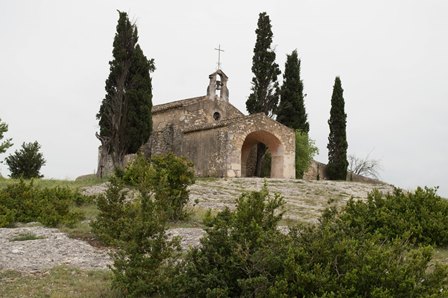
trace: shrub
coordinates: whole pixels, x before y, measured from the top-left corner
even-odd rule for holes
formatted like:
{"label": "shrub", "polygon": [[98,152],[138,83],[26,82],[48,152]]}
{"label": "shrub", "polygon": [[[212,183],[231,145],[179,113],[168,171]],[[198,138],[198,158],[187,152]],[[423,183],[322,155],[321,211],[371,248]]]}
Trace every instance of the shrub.
{"label": "shrub", "polygon": [[277,225],[282,216],[278,209],[284,205],[283,199],[277,193],[274,197],[270,197],[266,185],[261,191],[242,194],[237,201],[237,207],[235,211],[231,211],[227,208],[209,222],[210,227],[206,228],[207,234],[201,240],[202,247],[192,249],[181,266],[180,272],[175,281],[175,295],[183,296],[216,297],[241,296],[245,293],[263,294],[272,280],[268,277],[278,269],[278,265],[285,252],[281,245],[284,241],[286,236],[281,234],[277,229]]}
{"label": "shrub", "polygon": [[22,180],[18,183],[9,185],[4,189],[0,190],[0,209],[4,211],[0,217],[0,226],[8,226],[16,222],[28,222],[37,221],[47,226],[55,227],[59,224],[73,225],[83,217],[81,213],[70,211],[70,207],[74,204],[74,199],[82,195],[63,187],[49,188],[39,188],[33,185],[32,181],[27,184]]}
{"label": "shrub", "polygon": [[407,240],[395,239],[387,243],[378,235],[349,235],[342,230],[337,223],[328,221],[320,225],[291,231],[286,253],[283,258],[282,273],[277,275],[272,287],[268,289],[270,295],[274,297],[302,297],[306,296],[317,297],[445,297],[447,289],[448,271],[446,266],[430,265],[432,251],[431,247],[414,248]]}
{"label": "shrub", "polygon": [[304,173],[309,167],[312,161],[314,156],[319,152],[315,144],[314,140],[310,139],[307,133],[303,132],[299,130],[295,130],[295,135],[296,149],[295,156],[296,174],[296,178],[299,179],[303,178]]}
{"label": "shrub", "polygon": [[282,215],[278,210],[283,204],[282,199],[277,196],[271,199],[265,187],[262,191],[243,194],[237,202],[236,211],[225,210],[221,212],[212,220],[208,219],[207,233],[201,241],[202,247],[192,249],[178,267],[179,273],[174,279],[171,296],[186,297],[192,296],[207,297],[377,297],[438,297],[447,295],[448,268],[444,266],[429,267],[432,253],[431,247],[416,248],[406,239],[396,239],[386,242],[380,234],[366,234],[360,229],[355,233],[348,233],[339,220],[344,214],[334,209],[328,209],[319,224],[294,228],[287,234],[283,234],[278,231],[277,226]]}
{"label": "shrub", "polygon": [[189,195],[188,186],[194,183],[194,172],[192,163],[169,152],[168,154],[154,156],[151,161],[140,155],[127,167],[122,175],[124,183],[138,188],[141,192],[145,193],[152,192],[157,203],[158,207],[166,213],[168,218],[172,220],[177,220],[185,218],[187,214],[184,207],[188,203]]}
{"label": "shrub", "polygon": [[387,239],[393,239],[408,234],[410,240],[419,244],[434,244],[440,246],[444,246],[448,244],[448,202],[436,194],[436,189],[430,188],[419,188],[414,192],[407,193],[397,189],[391,194],[384,195],[376,191],[369,194],[366,202],[360,201],[350,200],[346,206],[343,213],[339,217],[340,224],[350,233],[354,235],[359,233],[368,234],[378,233]]}
{"label": "shrub", "polygon": [[[114,263],[112,270],[114,275],[113,286],[119,289],[125,296],[136,297],[149,296],[157,294],[163,296],[165,289],[169,287],[168,282],[173,270],[175,269],[176,253],[179,249],[178,239],[167,241],[166,228],[168,213],[162,210],[157,193],[161,187],[153,183],[160,181],[156,178],[162,173],[155,174],[156,166],[139,156],[121,175],[112,177],[109,188],[105,195],[97,199],[100,212],[96,220],[92,225],[93,231],[101,240],[116,247],[116,251],[113,255]],[[131,184],[135,189],[125,189]],[[163,172],[170,172],[163,168],[159,170]]]}
{"label": "shrub", "polygon": [[16,151],[5,159],[10,171],[10,178],[23,178],[23,179],[40,178],[44,176],[39,173],[41,168],[46,162],[44,158],[43,159],[43,154],[39,151],[41,147],[37,141],[31,143],[23,143],[21,149]]}

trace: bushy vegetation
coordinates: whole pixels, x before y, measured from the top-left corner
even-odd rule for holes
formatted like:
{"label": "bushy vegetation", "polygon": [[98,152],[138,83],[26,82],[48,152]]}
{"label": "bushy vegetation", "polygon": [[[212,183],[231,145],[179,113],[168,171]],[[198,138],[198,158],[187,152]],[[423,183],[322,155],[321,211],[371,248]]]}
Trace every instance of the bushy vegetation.
{"label": "bushy vegetation", "polygon": [[295,160],[296,178],[303,178],[304,173],[310,166],[314,156],[319,152],[315,144],[314,140],[310,139],[307,133],[303,132],[300,130],[295,130],[295,139],[296,147],[295,156]]}
{"label": "bushy vegetation", "polygon": [[98,199],[98,206],[100,213],[93,225],[93,231],[103,242],[116,246],[116,252],[113,256],[114,260],[113,272],[114,274],[113,285],[128,296],[133,297],[151,296],[157,293],[164,293],[169,286],[170,276],[173,276],[180,248],[178,239],[168,240],[166,235],[167,221],[180,219],[185,217],[185,205],[188,200],[188,193],[187,186],[194,182],[194,177],[191,164],[184,159],[171,154],[154,157],[150,162],[141,155],[128,167],[122,172],[111,178],[110,186],[106,194]]}
{"label": "bushy vegetation", "polygon": [[361,231],[357,234],[347,233],[340,221],[344,212],[339,212],[334,209],[329,210],[319,224],[307,227],[294,228],[287,234],[281,234],[277,226],[282,214],[279,210],[283,205],[283,199],[277,195],[270,196],[266,187],[260,191],[243,194],[237,201],[236,211],[224,210],[214,218],[208,220],[209,226],[206,236],[201,241],[202,247],[191,250],[179,267],[179,273],[174,279],[172,296],[183,297],[195,296],[204,297],[426,297],[437,297],[445,295],[448,272],[446,267],[436,266],[428,270],[432,252],[430,247],[415,247],[406,239],[397,238],[386,241],[381,235],[365,233]]}
{"label": "bushy vegetation", "polygon": [[368,195],[367,201],[360,201],[350,200],[341,215],[333,212],[334,220],[339,222],[342,229],[353,236],[360,234],[377,234],[386,239],[392,239],[405,236],[411,241],[420,244],[427,244],[440,246],[444,246],[448,245],[448,201],[437,195],[435,188],[419,188],[414,192],[405,192],[397,188],[394,193],[385,195],[378,192],[373,192]]}
{"label": "bushy vegetation", "polygon": [[184,158],[183,158],[170,153],[166,154],[153,156],[150,161],[143,156],[139,155],[136,159],[123,173],[123,182],[130,186],[136,187],[139,191],[152,193],[156,202],[158,207],[164,212],[169,220],[177,220],[184,219],[187,215],[186,211],[184,207],[188,202],[189,197],[187,187],[195,182],[194,172],[192,163]]}
{"label": "bushy vegetation", "polygon": [[5,159],[7,165],[9,169],[11,178],[22,178],[24,179],[39,178],[43,177],[40,172],[41,167],[46,163],[42,153],[39,151],[41,147],[39,143],[36,141],[32,143],[23,143],[21,149],[16,151]]}
{"label": "bushy vegetation", "polygon": [[202,297],[234,297],[248,295],[263,295],[270,282],[268,277],[279,269],[278,265],[285,253],[280,244],[284,242],[287,236],[280,233],[277,228],[278,223],[282,216],[282,212],[278,209],[285,205],[283,200],[278,194],[271,198],[266,186],[261,191],[242,194],[237,201],[237,207],[235,211],[231,211],[227,208],[208,221],[207,235],[201,240],[202,247],[192,249],[180,266],[180,274],[176,276],[172,296],[187,297],[193,296]]}
{"label": "bushy vegetation", "polygon": [[[289,232],[280,232],[278,225],[283,216],[284,199],[278,194],[270,195],[266,185],[259,192],[243,193],[237,200],[234,212],[227,208],[213,217],[209,212],[205,219],[206,234],[201,240],[201,246],[192,249],[182,257],[178,251],[178,242],[174,240],[168,241],[165,232],[166,215],[157,208],[157,203],[143,187],[144,178],[135,185],[139,187],[139,200],[126,202],[132,210],[121,223],[119,215],[106,224],[121,228],[120,233],[115,236],[118,249],[115,257],[114,284],[123,293],[132,297],[148,296],[179,297],[382,297],[443,297],[447,293],[448,267],[431,263],[432,250],[430,246],[418,245],[435,241],[412,241],[412,233],[407,232],[410,228],[404,228],[394,234],[386,234],[380,226],[374,227],[367,223],[382,214],[403,212],[403,217],[410,213],[418,214],[417,209],[439,210],[441,214],[437,216],[425,214],[439,222],[440,233],[446,229],[444,212],[446,203],[436,196],[433,189],[419,189],[414,193],[406,195],[400,191],[384,197],[375,191],[366,203],[350,201],[345,209],[328,208],[317,225],[291,227]],[[125,203],[126,199],[122,185],[112,193],[121,194]],[[382,226],[392,226],[391,221]],[[422,225],[415,219],[415,226]]]}
{"label": "bushy vegetation", "polygon": [[9,226],[16,222],[24,222],[22,223],[37,221],[44,225],[54,227],[60,224],[72,225],[82,218],[82,213],[71,211],[71,206],[77,203],[82,204],[87,200],[78,192],[65,187],[46,188],[41,188],[34,185],[33,181],[27,182],[21,180],[17,183],[8,185],[4,188],[0,190],[0,227],[4,227]]}

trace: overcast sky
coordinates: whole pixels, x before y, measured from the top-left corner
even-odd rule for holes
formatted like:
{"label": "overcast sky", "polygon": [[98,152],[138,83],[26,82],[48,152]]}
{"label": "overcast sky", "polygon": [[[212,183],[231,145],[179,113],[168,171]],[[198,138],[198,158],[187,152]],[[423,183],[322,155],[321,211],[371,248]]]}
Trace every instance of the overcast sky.
{"label": "overcast sky", "polygon": [[[235,1],[81,1],[33,0],[25,1],[1,0],[0,5],[0,118],[9,124],[8,136],[13,138],[14,145],[1,159],[14,152],[24,142],[39,141],[47,163],[41,170],[47,178],[75,178],[80,175],[93,173],[96,167],[99,142],[94,135],[99,128],[95,117],[105,93],[104,87],[109,71],[108,61],[112,58],[112,44],[118,17],[117,9],[128,12],[130,17],[138,26],[140,44],[146,56],[155,59],[157,69],[153,74],[153,103],[157,104],[185,98],[205,95],[209,74],[216,69],[217,53],[213,49],[220,44],[225,51],[222,55],[222,69],[229,77],[230,102],[245,113],[245,102],[250,92],[251,67],[258,14],[266,10],[271,19],[277,62],[283,71],[287,54],[297,48],[302,64],[301,75],[304,83],[305,101],[310,127],[310,134],[321,151],[316,160],[327,162],[328,123],[332,87],[336,76],[341,76],[347,115],[348,153],[363,157],[367,155],[382,162],[382,180],[406,189],[413,189],[418,186],[440,186],[439,195],[448,196],[448,0],[388,0],[366,1],[355,0]],[[3,164],[0,170],[5,177],[9,172]]]}

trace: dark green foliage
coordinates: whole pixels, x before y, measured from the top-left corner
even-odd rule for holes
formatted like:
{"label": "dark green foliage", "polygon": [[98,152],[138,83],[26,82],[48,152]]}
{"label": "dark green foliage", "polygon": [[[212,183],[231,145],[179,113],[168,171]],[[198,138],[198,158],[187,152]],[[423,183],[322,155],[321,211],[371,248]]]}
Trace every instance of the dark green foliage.
{"label": "dark green foliage", "polygon": [[297,50],[294,50],[291,55],[287,55],[287,60],[285,64],[285,69],[282,88],[281,86],[280,103],[277,112],[277,121],[291,128],[300,130],[305,133],[309,133],[309,124],[307,120],[307,115],[305,110],[303,90],[303,83],[300,76],[300,61],[298,58]]}
{"label": "dark green foliage", "polygon": [[252,81],[252,92],[246,102],[246,107],[249,114],[259,113],[262,112],[268,115],[272,116],[278,103],[278,95],[279,89],[277,80],[277,76],[281,73],[278,64],[275,63],[276,54],[271,48],[273,33],[272,34],[270,19],[266,12],[259,13],[259,17],[256,32],[257,37],[254,52],[252,70],[254,74]]}
{"label": "dark green foliage", "polygon": [[10,178],[23,178],[23,179],[40,178],[44,176],[39,173],[41,168],[46,162],[44,158],[42,153],[39,151],[41,147],[39,143],[36,141],[32,143],[23,143],[21,149],[16,151],[5,159],[10,171]]}
{"label": "dark green foliage", "polygon": [[291,239],[282,265],[284,270],[281,276],[277,275],[275,285],[268,290],[272,296],[279,297],[309,297],[414,297],[444,297],[447,291],[448,271],[446,266],[435,266],[428,270],[433,250],[429,247],[414,248],[406,240],[396,239],[390,242],[386,242],[376,235],[365,235],[359,234],[355,236],[347,235],[338,224],[332,221],[326,221],[317,226],[295,230],[290,233]]}
{"label": "dark green foliage", "polygon": [[0,190],[0,216],[0,227],[9,226],[16,222],[30,222],[37,221],[46,226],[54,227],[60,224],[72,225],[84,217],[79,212],[72,212],[70,209],[82,195],[67,188],[60,187],[52,188],[39,188],[33,185],[32,181],[27,184],[22,180],[18,183],[9,185],[4,189]]}
{"label": "dark green foliage", "polygon": [[286,251],[278,251],[280,244],[286,236],[282,235],[277,229],[277,225],[283,214],[277,209],[285,204],[283,199],[277,195],[270,197],[266,185],[261,192],[243,193],[237,201],[237,207],[235,212],[226,209],[218,214],[213,220],[209,220],[209,225],[206,236],[201,240],[202,247],[191,250],[182,266],[181,273],[176,279],[175,288],[176,296],[187,297],[236,297],[251,293],[262,295],[269,285],[270,274],[275,272],[277,264]]}
{"label": "dark green foliage", "polygon": [[346,120],[347,116],[344,109],[344,104],[343,91],[340,78],[336,77],[331,100],[330,118],[328,122],[330,130],[327,147],[328,149],[328,163],[326,170],[327,177],[331,180],[346,180],[347,176],[347,166],[348,168],[347,153],[348,145],[346,135]]}
{"label": "dark green foliage", "polygon": [[106,95],[102,102],[97,118],[99,122],[100,130],[98,137],[102,144],[105,153],[111,154],[115,167],[121,168],[124,154],[136,153],[142,144],[146,143],[150,135],[152,127],[151,117],[152,101],[152,86],[150,74],[155,69],[153,59],[147,59],[138,44],[138,35],[136,25],[130,22],[126,13],[119,11],[119,20],[113,46],[113,60],[109,62],[110,66],[110,73],[106,83]]}
{"label": "dark green foliage", "polygon": [[179,267],[179,274],[174,278],[171,296],[180,297],[426,297],[446,297],[448,270],[446,266],[430,265],[432,251],[430,247],[414,247],[408,239],[394,238],[386,241],[380,233],[367,233],[362,229],[346,229],[349,219],[345,217],[345,211],[340,212],[333,208],[326,211],[319,224],[294,228],[287,234],[280,233],[277,228],[281,215],[277,210],[284,204],[280,197],[270,198],[265,187],[261,192],[245,193],[238,199],[236,211],[225,210],[219,213],[215,218],[207,220],[207,233],[201,241],[202,247],[191,250]]}
{"label": "dark green foliage", "polygon": [[[184,204],[179,211],[179,206],[173,207],[165,205],[169,202],[179,203],[178,198],[186,195],[188,201],[188,193],[186,189],[191,172],[190,164],[181,158],[170,155],[157,157],[151,163],[142,156],[137,157],[135,161],[117,177],[112,177],[110,186],[105,196],[98,198],[98,206],[100,213],[92,226],[95,234],[106,243],[116,246],[116,252],[113,256],[114,260],[114,266],[112,270],[114,274],[113,284],[127,296],[132,297],[144,297],[158,294],[162,296],[169,286],[168,276],[173,276],[174,265],[179,247],[178,239],[168,241],[165,231],[167,219],[171,216],[182,214]],[[173,189],[166,193],[159,193],[167,191],[171,180]],[[163,209],[167,206],[168,210]]]}
{"label": "dark green foliage", "polygon": [[296,148],[295,155],[296,178],[303,178],[304,173],[309,167],[313,159],[314,155],[318,153],[318,149],[315,145],[314,141],[309,138],[308,134],[303,132],[300,130],[296,130],[295,133]]}
{"label": "dark green foliage", "polygon": [[1,141],[0,144],[0,154],[6,152],[7,149],[13,145],[12,142],[11,144],[12,139],[9,139],[3,140],[4,136],[4,135],[8,130],[8,125],[0,120],[0,140]]}
{"label": "dark green foliage", "polygon": [[123,177],[125,182],[130,185],[137,187],[145,186],[146,190],[152,192],[159,208],[164,211],[170,220],[175,220],[184,219],[187,215],[184,207],[187,203],[189,199],[189,192],[187,187],[194,183],[194,172],[192,163],[169,152],[168,154],[152,156],[151,161],[140,155],[126,170]]}
{"label": "dark green foliage", "polygon": [[152,126],[151,114],[152,104],[152,81],[149,73],[155,70],[153,59],[148,60],[138,44],[137,44],[134,51],[129,77],[129,82],[127,87],[125,96],[129,105],[128,110],[126,132],[126,137],[124,140],[127,148],[126,153],[136,153],[141,146],[143,144],[147,142],[151,132]]}
{"label": "dark green foliage", "polygon": [[448,202],[436,194],[436,189],[426,188],[419,188],[414,192],[407,193],[397,188],[393,194],[384,195],[378,192],[373,192],[368,195],[367,201],[360,201],[350,200],[345,208],[344,212],[339,218],[341,224],[348,233],[355,235],[360,233],[367,234],[372,234],[376,233],[381,235],[386,239],[393,239],[404,235],[408,235],[409,239],[418,244],[426,244],[442,246],[448,245]]}
{"label": "dark green foliage", "polygon": [[[266,12],[259,14],[256,32],[257,37],[254,52],[252,70],[254,76],[252,79],[252,92],[249,96],[246,102],[246,108],[249,114],[262,113],[272,117],[275,112],[278,103],[279,85],[278,87],[277,77],[280,73],[279,66],[275,62],[276,54],[271,48],[273,33],[272,34],[270,19]],[[261,177],[263,164],[262,160],[267,148],[264,143],[257,143],[257,157],[255,171],[255,176]]]}

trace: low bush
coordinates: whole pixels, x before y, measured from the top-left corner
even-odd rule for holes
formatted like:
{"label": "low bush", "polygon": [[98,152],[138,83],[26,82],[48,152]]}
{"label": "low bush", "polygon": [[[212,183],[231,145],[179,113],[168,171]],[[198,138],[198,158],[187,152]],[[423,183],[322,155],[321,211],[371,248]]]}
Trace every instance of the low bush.
{"label": "low bush", "polygon": [[277,228],[281,215],[278,210],[283,205],[280,197],[270,197],[266,188],[259,192],[243,194],[237,202],[236,211],[224,210],[213,219],[208,218],[209,229],[201,241],[202,247],[191,250],[179,266],[179,274],[174,277],[171,296],[178,297],[369,297],[445,297],[447,292],[448,269],[444,266],[430,266],[432,247],[415,247],[406,239],[397,238],[386,242],[380,234],[366,233],[361,229],[355,234],[348,233],[339,220],[344,214],[333,209],[329,210],[319,224],[294,228],[286,235],[279,232]]}
{"label": "low bush", "polygon": [[22,179],[20,182],[6,186],[6,188],[0,190],[0,212],[0,227],[9,226],[16,222],[28,222],[37,221],[46,226],[54,227],[60,224],[72,225],[83,218],[82,213],[70,211],[70,207],[74,205],[75,201],[79,201],[82,195],[65,187],[47,188],[41,188],[34,186],[33,182],[25,183]]}
{"label": "low bush", "polygon": [[[165,157],[160,157],[151,163],[142,157],[138,157],[130,166],[121,173],[111,178],[110,186],[105,195],[98,198],[99,215],[92,225],[92,231],[105,243],[117,247],[113,255],[114,265],[112,269],[114,276],[112,285],[128,297],[144,297],[157,294],[163,295],[170,286],[169,281],[176,267],[174,263],[178,260],[179,244],[177,239],[167,240],[166,225],[168,219],[180,214],[186,201],[176,206],[168,205],[169,202],[176,204],[180,202],[175,200],[187,194],[186,185],[180,181],[190,181],[190,178],[179,178],[184,176],[189,177],[190,173],[183,165],[189,165],[171,154]],[[169,185],[173,186],[172,190],[168,189]],[[181,192],[184,187],[186,192]]]}
{"label": "low bush", "polygon": [[405,235],[413,242],[417,244],[427,244],[440,246],[444,246],[448,245],[448,201],[437,195],[435,188],[419,188],[414,192],[404,192],[398,188],[393,193],[384,195],[378,191],[373,192],[368,195],[367,201],[360,201],[350,200],[341,214],[337,214],[339,225],[349,233],[353,235],[364,234],[380,234],[386,239],[402,238]]}
{"label": "low bush", "polygon": [[143,155],[138,155],[136,159],[120,175],[123,183],[136,188],[141,192],[146,193],[152,193],[158,208],[165,212],[169,220],[178,220],[183,219],[188,215],[184,208],[188,202],[189,198],[188,186],[194,183],[195,180],[193,167],[192,163],[184,158],[183,158],[170,153],[166,154],[153,156],[151,160],[147,159]]}

